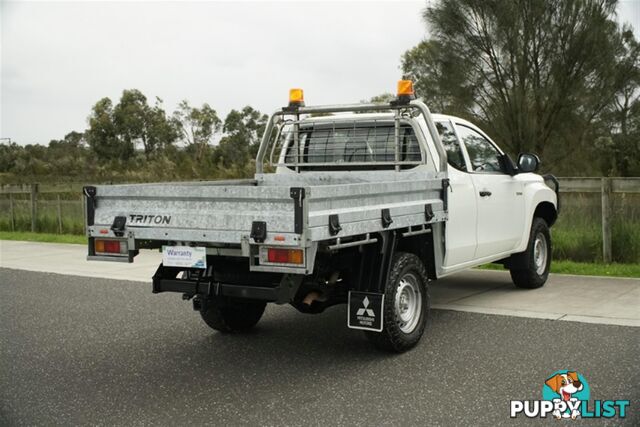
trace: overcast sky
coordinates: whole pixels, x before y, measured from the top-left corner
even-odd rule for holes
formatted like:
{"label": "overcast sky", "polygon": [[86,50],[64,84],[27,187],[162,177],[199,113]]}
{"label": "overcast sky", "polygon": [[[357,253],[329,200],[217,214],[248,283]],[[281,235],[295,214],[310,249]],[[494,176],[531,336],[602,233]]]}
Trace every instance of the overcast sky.
{"label": "overcast sky", "polygon": [[[231,109],[250,105],[264,112],[270,112],[286,103],[289,87],[303,87],[307,104],[353,102],[395,89],[395,82],[401,75],[399,67],[401,54],[422,40],[427,32],[420,16],[426,1],[344,2],[157,2],[0,2],[0,109],[0,136],[22,144],[42,143],[61,138],[71,130],[84,131],[91,105],[106,95],[116,102],[124,88],[139,88],[151,101],[157,96],[164,100],[166,110],[170,113],[181,99],[188,99],[194,106],[207,102],[223,117]],[[638,38],[640,26],[640,0],[621,1],[620,20],[633,24]]]}

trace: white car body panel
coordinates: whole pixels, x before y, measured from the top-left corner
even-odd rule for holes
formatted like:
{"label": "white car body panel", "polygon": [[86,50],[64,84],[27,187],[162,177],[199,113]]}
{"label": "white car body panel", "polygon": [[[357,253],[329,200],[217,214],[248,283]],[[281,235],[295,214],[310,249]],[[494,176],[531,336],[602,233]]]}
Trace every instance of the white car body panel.
{"label": "white car body panel", "polygon": [[448,219],[445,231],[446,245],[445,257],[443,263],[445,267],[466,263],[475,259],[475,255],[477,243],[477,203],[475,187],[469,174],[450,168],[449,175],[451,190],[449,194]]}
{"label": "white car body panel", "polygon": [[[475,174],[471,177],[475,187],[475,195],[477,202],[477,245],[474,258],[481,258],[495,254],[514,250],[520,243],[525,222],[524,215],[523,185],[512,177],[504,174]],[[490,196],[481,197],[479,193],[485,191],[491,192]]]}
{"label": "white car body panel", "polygon": [[[532,173],[523,173],[512,176],[502,173],[474,173],[470,168],[469,156],[463,143],[461,146],[468,167],[466,173],[449,166],[448,171],[452,189],[449,194],[449,214],[446,226],[446,250],[443,268],[443,276],[490,262],[497,261],[525,250],[528,242],[533,215],[538,205],[544,202],[550,203],[557,211],[557,194],[545,184],[542,176]],[[433,114],[433,122],[450,122],[468,127],[476,131],[494,145],[500,153],[504,153],[497,144],[475,125],[461,118],[445,115]],[[479,191],[491,191],[491,197],[481,197]],[[469,246],[474,239],[476,246],[471,257]],[[471,234],[470,224],[475,224],[475,240]],[[437,157],[437,152],[430,147],[430,153]],[[430,146],[432,141],[427,139]]]}

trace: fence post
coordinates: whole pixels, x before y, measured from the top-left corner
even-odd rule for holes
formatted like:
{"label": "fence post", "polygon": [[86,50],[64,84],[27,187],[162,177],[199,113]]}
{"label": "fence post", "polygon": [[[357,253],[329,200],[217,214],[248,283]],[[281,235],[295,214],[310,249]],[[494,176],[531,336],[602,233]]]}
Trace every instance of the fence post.
{"label": "fence post", "polygon": [[59,234],[62,234],[62,218],[61,205],[61,201],[60,194],[57,194],[57,206],[58,226],[58,230]]}
{"label": "fence post", "polygon": [[607,178],[602,178],[601,199],[602,219],[603,261],[606,263],[611,263],[612,259],[611,223],[611,201],[610,197],[611,189],[611,179]]}
{"label": "fence post", "polygon": [[15,230],[15,223],[14,206],[12,193],[9,193],[10,216],[11,226],[11,231],[14,232]]}
{"label": "fence post", "polygon": [[38,184],[31,184],[30,194],[31,206],[31,232],[36,232],[37,228],[37,200]]}

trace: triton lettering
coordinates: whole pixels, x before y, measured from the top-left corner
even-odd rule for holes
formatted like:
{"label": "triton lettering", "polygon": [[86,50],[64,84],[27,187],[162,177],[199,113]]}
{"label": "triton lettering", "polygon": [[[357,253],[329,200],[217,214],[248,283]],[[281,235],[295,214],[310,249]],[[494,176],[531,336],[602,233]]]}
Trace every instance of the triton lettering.
{"label": "triton lettering", "polygon": [[133,224],[137,225],[141,224],[158,225],[169,225],[171,221],[171,215],[152,215],[131,214],[129,217],[129,224]]}

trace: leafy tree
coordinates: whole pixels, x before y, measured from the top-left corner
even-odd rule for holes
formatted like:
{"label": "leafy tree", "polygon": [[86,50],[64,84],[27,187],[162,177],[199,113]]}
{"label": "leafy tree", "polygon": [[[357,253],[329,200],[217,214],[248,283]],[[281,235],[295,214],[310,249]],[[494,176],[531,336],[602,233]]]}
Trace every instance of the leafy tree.
{"label": "leafy tree", "polygon": [[119,103],[113,108],[113,122],[116,133],[126,144],[135,147],[137,141],[141,140],[146,153],[148,149],[145,129],[147,112],[149,108],[146,97],[137,89],[124,90],[122,94]]}
{"label": "leafy tree", "polygon": [[244,165],[256,156],[259,146],[261,137],[265,129],[268,118],[268,116],[263,114],[249,106],[245,106],[241,111],[231,110],[225,118],[223,129],[225,135],[221,140],[215,154],[216,161],[227,167],[234,165]]}
{"label": "leafy tree", "polygon": [[[396,98],[394,94],[387,92],[374,96],[367,100],[361,100],[360,103],[365,104],[371,103],[376,104],[383,104],[388,103]],[[356,112],[356,114],[361,114],[364,112]],[[330,112],[329,115],[331,115]]]}
{"label": "leafy tree", "polygon": [[61,147],[67,149],[75,149],[84,146],[85,142],[85,137],[83,132],[72,131],[67,133],[62,140],[52,140],[48,143],[50,148],[54,148]]}
{"label": "leafy tree", "polygon": [[416,77],[418,91],[442,111],[461,115],[477,121],[512,152],[533,151],[542,154],[549,151],[556,164],[567,164],[566,160],[589,152],[588,148],[598,133],[597,125],[629,80],[618,73],[622,41],[621,30],[614,19],[616,0],[516,0],[512,1],[490,0],[444,0],[429,5],[423,16],[429,27],[431,38],[405,53],[402,63],[403,71]]}
{"label": "leafy tree", "polygon": [[393,94],[388,92],[371,97],[368,101],[362,101],[360,102],[367,103],[372,103],[376,104],[383,103],[388,103],[396,98],[397,97]]}
{"label": "leafy tree", "polygon": [[23,147],[14,142],[7,143],[0,143],[0,173],[7,173],[12,172],[19,157],[20,153],[23,149]]}
{"label": "leafy tree", "polygon": [[223,130],[225,133],[233,135],[242,135],[247,138],[250,145],[259,144],[261,136],[265,129],[268,118],[267,114],[263,114],[249,106],[245,106],[241,111],[231,110],[225,119]]}
{"label": "leafy tree", "polygon": [[442,43],[435,39],[423,41],[413,48],[404,53],[401,64],[402,68],[415,83],[414,87],[416,94],[427,102],[430,108],[436,111],[447,111],[453,114],[463,115],[473,106],[474,93],[472,82],[465,79],[465,67],[464,62],[459,56],[445,54]]}
{"label": "leafy tree", "polygon": [[[50,140],[48,148],[43,154],[43,160],[53,168],[48,173],[53,176],[64,176],[63,180],[70,179],[81,179],[85,176],[91,175],[96,163],[94,159],[88,160],[90,154],[87,148],[84,133],[75,131],[71,131],[61,140]],[[64,171],[63,175],[58,171]]]}
{"label": "leafy tree", "polygon": [[119,103],[114,107],[113,116],[117,134],[126,144],[135,145],[140,142],[147,158],[163,147],[173,143],[178,136],[174,123],[168,119],[162,107],[162,100],[158,97],[153,107],[148,105],[146,96],[136,89],[124,90]]}
{"label": "leafy tree", "polygon": [[209,144],[212,143],[214,135],[221,131],[222,123],[215,110],[205,103],[199,108],[191,107],[185,99],[178,105],[178,110],[174,112],[173,118],[183,140],[187,145],[193,147],[195,154],[196,160],[202,160]]}
{"label": "leafy tree", "polygon": [[603,173],[612,175],[635,176],[640,175],[640,43],[634,39],[632,28],[625,28],[622,34],[618,52],[616,52],[617,64],[615,77],[618,90],[613,102],[603,116],[603,125],[609,134],[598,140],[599,158],[604,160],[601,164]]}
{"label": "leafy tree", "polygon": [[146,137],[147,145],[145,145],[145,152],[148,153],[158,151],[164,151],[178,140],[180,135],[179,131],[178,124],[175,120],[168,117],[162,106],[163,102],[160,98],[156,98],[156,102],[154,106],[150,108],[147,113],[146,128]]}
{"label": "leafy tree", "polygon": [[108,160],[128,160],[134,153],[134,146],[131,139],[128,140],[119,138],[118,131],[114,116],[114,110],[112,102],[109,98],[103,98],[96,103],[92,109],[92,113],[88,118],[89,127],[85,133],[88,144],[98,158]]}

